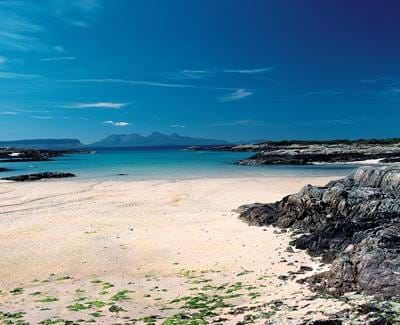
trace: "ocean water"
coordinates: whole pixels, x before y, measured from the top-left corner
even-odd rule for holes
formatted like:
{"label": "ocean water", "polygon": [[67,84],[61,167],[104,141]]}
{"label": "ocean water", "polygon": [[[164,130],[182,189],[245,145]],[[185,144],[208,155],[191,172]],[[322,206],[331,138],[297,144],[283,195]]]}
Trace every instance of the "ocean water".
{"label": "ocean water", "polygon": [[95,178],[114,179],[134,179],[138,180],[165,179],[171,180],[216,177],[252,177],[275,176],[325,176],[348,175],[358,165],[350,164],[324,164],[312,166],[285,166],[281,165],[273,166],[241,166],[233,164],[233,162],[253,155],[253,153],[197,151],[187,151],[175,148],[152,149],[138,148],[98,150],[94,153],[88,154],[74,154],[56,158],[54,161],[10,163],[1,163],[0,166],[13,169],[9,172],[1,172],[0,177],[48,171],[56,171],[71,172],[77,175],[78,179],[91,179]]}

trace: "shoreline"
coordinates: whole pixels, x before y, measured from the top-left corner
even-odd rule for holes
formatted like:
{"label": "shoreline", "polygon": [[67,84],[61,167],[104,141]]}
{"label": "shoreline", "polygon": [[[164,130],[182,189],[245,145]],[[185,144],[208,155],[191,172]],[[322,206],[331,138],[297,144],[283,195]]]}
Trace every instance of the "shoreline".
{"label": "shoreline", "polygon": [[169,182],[173,183],[190,181],[225,180],[245,180],[276,179],[280,178],[287,179],[326,179],[328,183],[330,180],[345,177],[342,175],[332,175],[328,176],[318,175],[310,175],[306,174],[304,175],[263,175],[253,176],[243,175],[233,176],[229,175],[225,176],[203,176],[188,178],[136,178],[136,176],[123,175],[107,176],[83,176],[77,175],[73,178],[67,178],[43,179],[32,181],[21,182],[10,180],[0,179],[0,184],[19,184],[23,183],[27,184],[32,183],[42,183],[46,182],[51,183],[69,182],[78,183],[88,183],[99,182],[104,183],[108,182],[113,183],[117,182],[124,183],[147,182]]}
{"label": "shoreline", "polygon": [[[243,319],[250,311],[245,308],[261,308],[277,319],[290,315],[296,319],[308,319],[310,310],[314,312],[313,318],[325,318],[324,311],[334,312],[343,308],[343,303],[319,298],[305,286],[287,278],[291,272],[297,272],[302,265],[313,268],[304,274],[296,275],[297,279],[324,270],[325,266],[302,251],[291,252],[286,250],[291,235],[269,227],[249,227],[238,219],[238,213],[232,211],[242,204],[253,202],[273,202],[288,194],[296,192],[307,183],[322,185],[338,177],[302,178],[265,177],[261,178],[215,178],[175,181],[108,181],[98,182],[63,180],[26,183],[0,183],[2,203],[0,223],[1,229],[0,244],[4,251],[0,267],[1,312],[25,312],[24,319],[34,323],[57,316],[67,320],[94,319],[101,323],[118,322],[123,317],[137,318],[157,315],[163,319],[170,318],[181,312],[182,299],[200,299],[204,293],[222,300],[233,307],[221,307],[217,312],[230,321]],[[295,312],[282,307],[277,309],[270,304],[277,300],[284,300],[285,304],[301,306]],[[127,312],[116,313],[109,310],[114,304]],[[75,304],[81,304],[77,311],[70,310]],[[128,299],[114,298],[119,295]],[[98,312],[102,317],[92,316]]]}

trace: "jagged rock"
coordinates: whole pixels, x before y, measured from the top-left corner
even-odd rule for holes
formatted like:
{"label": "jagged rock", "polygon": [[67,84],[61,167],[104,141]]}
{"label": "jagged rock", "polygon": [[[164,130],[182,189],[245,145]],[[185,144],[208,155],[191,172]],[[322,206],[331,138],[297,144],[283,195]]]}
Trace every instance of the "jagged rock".
{"label": "jagged rock", "polygon": [[32,181],[40,180],[40,179],[61,178],[66,178],[75,177],[75,175],[71,173],[57,172],[46,172],[42,173],[28,174],[15,176],[5,177],[1,179],[3,180],[7,180],[19,182]]}
{"label": "jagged rock", "polygon": [[116,305],[112,305],[109,309],[110,312],[117,313],[125,310],[121,307]]}
{"label": "jagged rock", "polygon": [[384,297],[400,295],[400,167],[390,167],[360,167],[350,176],[330,183],[323,187],[307,185],[299,193],[287,196],[280,201],[272,204],[255,204],[238,208],[242,212],[239,218],[250,224],[259,226],[272,225],[282,228],[291,228],[304,233],[290,243],[299,249],[305,249],[313,256],[322,256],[323,262],[333,262],[330,271],[312,276],[309,280],[313,287],[338,295],[351,290]]}
{"label": "jagged rock", "polygon": [[300,325],[341,325],[342,323],[342,321],[341,320],[333,319],[327,319],[325,320],[314,320],[303,323]]}
{"label": "jagged rock", "polygon": [[291,246],[288,246],[286,249],[287,252],[291,253],[295,253],[295,252]]}

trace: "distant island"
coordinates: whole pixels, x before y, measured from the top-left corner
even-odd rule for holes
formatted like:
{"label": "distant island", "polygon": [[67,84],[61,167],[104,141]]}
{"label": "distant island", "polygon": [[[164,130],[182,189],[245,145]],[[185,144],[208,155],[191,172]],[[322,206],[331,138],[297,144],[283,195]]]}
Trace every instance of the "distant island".
{"label": "distant island", "polygon": [[30,149],[77,149],[84,147],[84,146],[79,140],[75,139],[24,139],[26,140],[4,141],[0,141],[0,147],[7,148],[12,148],[19,149],[17,148]]}
{"label": "distant island", "polygon": [[111,135],[101,140],[91,144],[86,145],[82,144],[80,140],[76,139],[30,139],[10,141],[0,141],[0,147],[9,148],[38,149],[83,149],[87,147],[94,148],[106,148],[129,147],[151,147],[174,146],[191,146],[228,145],[232,144],[230,142],[223,140],[182,136],[175,133],[169,135],[156,132],[154,132],[149,135],[145,136],[138,134],[127,134]]}
{"label": "distant island", "polygon": [[204,145],[224,145],[229,144],[229,142],[222,140],[202,138],[198,138],[186,136],[182,136],[178,134],[174,133],[169,135],[156,132],[154,132],[147,136],[143,136],[139,134],[131,134],[127,135],[123,134],[119,135],[111,135],[104,139],[87,146],[92,147],[106,147],[110,148],[117,147],[141,147],[164,146],[181,146]]}

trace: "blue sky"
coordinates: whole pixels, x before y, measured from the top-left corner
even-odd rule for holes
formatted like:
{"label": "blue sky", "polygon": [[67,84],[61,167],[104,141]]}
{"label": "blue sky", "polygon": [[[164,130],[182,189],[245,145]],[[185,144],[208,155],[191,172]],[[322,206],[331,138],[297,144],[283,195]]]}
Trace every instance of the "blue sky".
{"label": "blue sky", "polygon": [[4,1],[0,2],[0,140],[30,138],[78,138],[87,144],[113,133],[149,133],[154,131],[233,140],[260,139],[314,139],[400,136],[400,1],[321,1],[185,0],[64,0]]}

